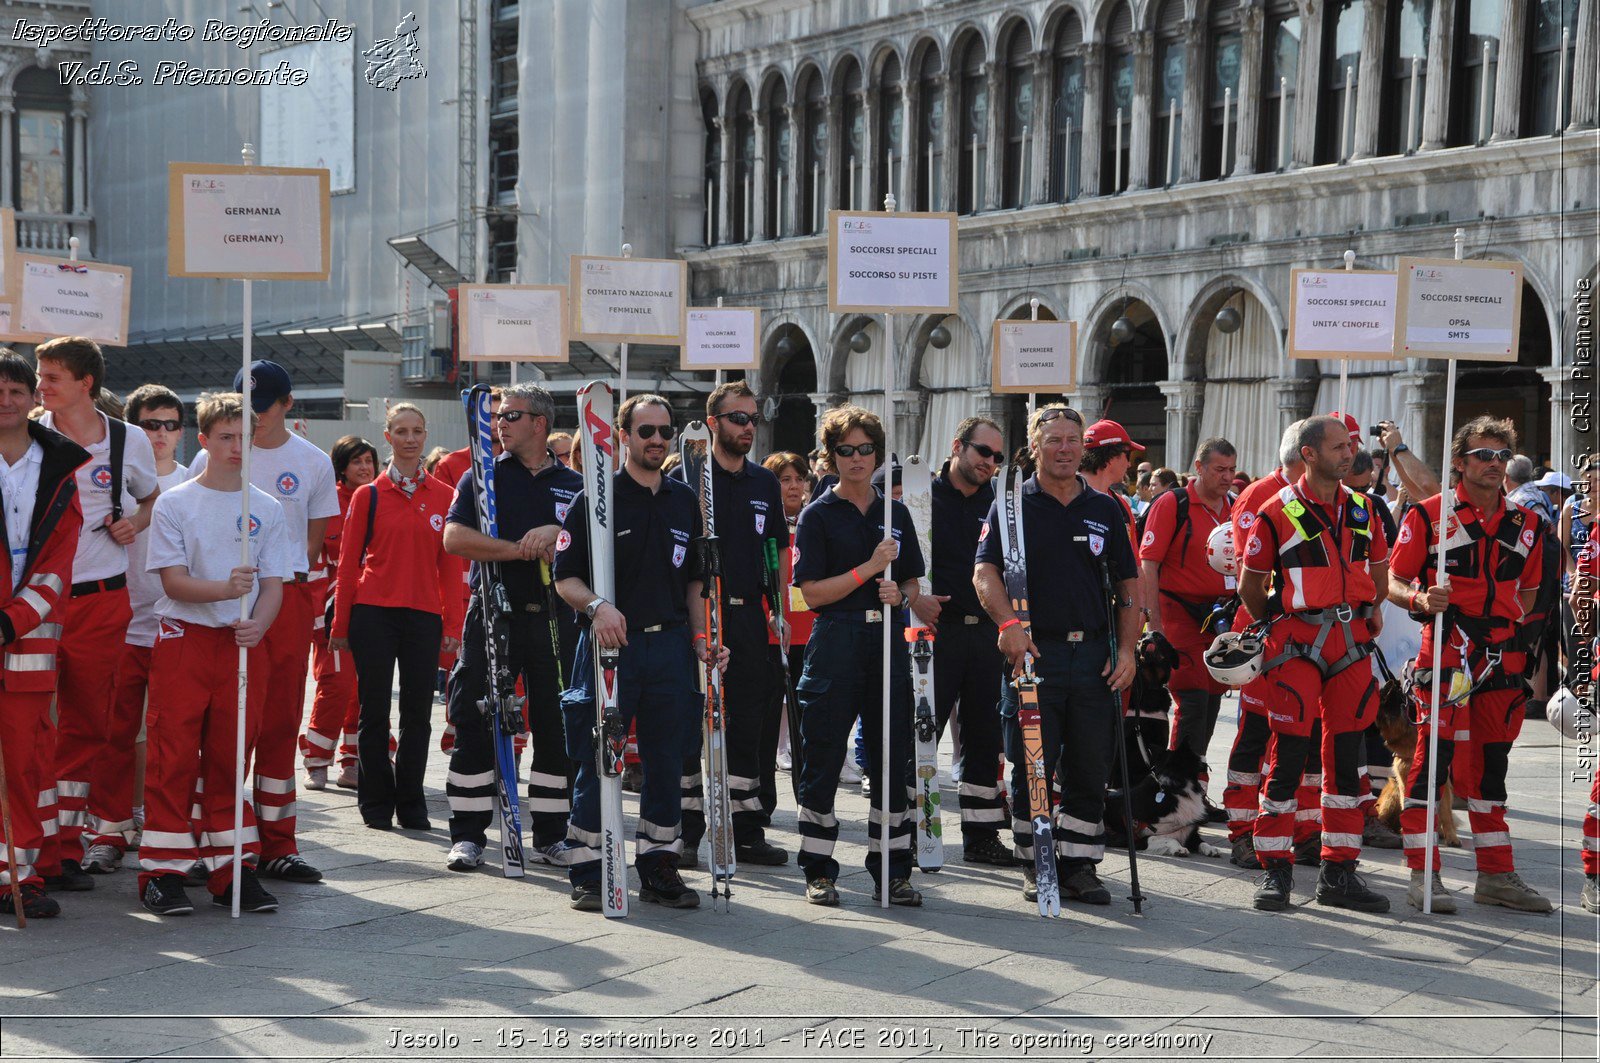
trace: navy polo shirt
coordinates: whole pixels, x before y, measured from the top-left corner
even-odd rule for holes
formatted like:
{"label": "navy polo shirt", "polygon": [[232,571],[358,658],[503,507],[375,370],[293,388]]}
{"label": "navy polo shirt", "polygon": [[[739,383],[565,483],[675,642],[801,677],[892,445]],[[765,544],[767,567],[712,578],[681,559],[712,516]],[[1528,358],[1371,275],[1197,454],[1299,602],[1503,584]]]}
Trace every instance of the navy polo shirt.
{"label": "navy polo shirt", "polygon": [[[627,620],[629,630],[688,622],[686,597],[689,580],[701,578],[694,541],[703,534],[697,496],[680,480],[663,476],[660,488],[653,492],[633,479],[625,469],[613,475],[614,521],[613,525],[615,592],[611,599]],[[590,565],[589,529],[585,495],[581,490],[570,508],[558,539],[554,575],[557,580],[578,577],[593,587]],[[580,623],[589,623],[580,613]]]}
{"label": "navy polo shirt", "polygon": [[[1113,583],[1134,578],[1136,570],[1132,549],[1126,531],[1125,514],[1115,499],[1094,489],[1079,475],[1080,493],[1066,506],[1041,489],[1036,476],[1024,481],[1022,511],[1031,627],[1038,635],[1063,637],[1070,631],[1101,630],[1107,626],[1106,600],[1102,588],[1100,557],[1109,556]],[[1003,574],[1005,566],[1000,533],[1002,498],[992,504],[978,545],[975,562],[995,565]],[[1087,542],[1073,541],[1086,536]]]}
{"label": "navy polo shirt", "polygon": [[[498,539],[517,542],[533,528],[562,524],[574,499],[582,488],[582,476],[551,457],[549,463],[536,474],[510,453],[504,453],[495,462],[495,491],[497,534]],[[512,609],[521,610],[531,602],[543,602],[543,594],[536,561],[499,561],[500,572]],[[475,473],[470,467],[456,486],[456,495],[447,517],[447,522],[479,530]],[[477,565],[474,561],[469,575],[476,587]]]}
{"label": "navy polo shirt", "polygon": [[[722,564],[723,598],[739,598],[750,604],[760,604],[764,590],[765,540],[772,540],[780,551],[787,545],[787,529],[778,481],[773,473],[745,457],[739,471],[729,472],[709,454],[713,469],[713,500],[716,535],[718,539]],[[676,477],[686,477],[686,466],[681,465],[672,473]],[[688,485],[698,500],[698,483]]]}
{"label": "navy polo shirt", "polygon": [[951,596],[941,614],[984,616],[973,582],[973,558],[978,546],[980,533],[994,501],[995,492],[992,480],[979,488],[970,496],[965,495],[949,480],[950,468],[948,460],[941,472],[932,482],[931,495],[932,522],[931,559],[932,586],[934,593]]}
{"label": "navy polo shirt", "polygon": [[[802,511],[796,532],[793,580],[796,585],[840,575],[868,561],[884,537],[883,496],[878,492],[865,514],[852,502],[839,496],[830,488]],[[901,502],[893,502],[893,536],[901,548],[891,570],[892,577],[898,584],[925,575],[925,564],[909,512]],[[820,614],[881,609],[875,578],[870,578],[841,600],[814,610]]]}

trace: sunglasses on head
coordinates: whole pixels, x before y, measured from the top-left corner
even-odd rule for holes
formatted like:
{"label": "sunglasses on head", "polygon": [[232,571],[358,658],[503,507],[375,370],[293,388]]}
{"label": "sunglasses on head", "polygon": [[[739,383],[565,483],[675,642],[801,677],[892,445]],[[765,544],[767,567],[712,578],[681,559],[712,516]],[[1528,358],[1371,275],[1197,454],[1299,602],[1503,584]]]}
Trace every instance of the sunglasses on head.
{"label": "sunglasses on head", "polygon": [[1083,422],[1081,415],[1069,408],[1058,408],[1044,411],[1039,417],[1037,424],[1040,427],[1062,417],[1082,426]]}
{"label": "sunglasses on head", "polygon": [[1509,462],[1513,455],[1513,451],[1508,448],[1497,449],[1483,448],[1475,448],[1467,451],[1467,455],[1483,462],[1497,462],[1504,463]]}
{"label": "sunglasses on head", "polygon": [[760,423],[760,415],[741,411],[734,411],[712,415],[721,420],[725,420],[742,427]]}
{"label": "sunglasses on head", "polygon": [[962,440],[963,445],[973,450],[983,459],[991,460],[997,464],[1003,464],[1005,460],[1004,453],[1000,450],[991,448],[985,445],[976,443],[969,440]]}
{"label": "sunglasses on head", "polygon": [[869,442],[857,445],[842,444],[836,445],[833,449],[834,454],[841,457],[866,456],[872,456],[876,450],[875,444]]}
{"label": "sunglasses on head", "polygon": [[670,441],[674,436],[676,432],[675,426],[671,424],[660,425],[650,424],[643,424],[632,429],[630,434],[636,435],[639,439],[647,441],[655,438],[658,433],[663,442]]}
{"label": "sunglasses on head", "polygon": [[138,422],[140,427],[146,431],[156,431],[177,432],[181,430],[182,424],[180,419],[143,419]]}

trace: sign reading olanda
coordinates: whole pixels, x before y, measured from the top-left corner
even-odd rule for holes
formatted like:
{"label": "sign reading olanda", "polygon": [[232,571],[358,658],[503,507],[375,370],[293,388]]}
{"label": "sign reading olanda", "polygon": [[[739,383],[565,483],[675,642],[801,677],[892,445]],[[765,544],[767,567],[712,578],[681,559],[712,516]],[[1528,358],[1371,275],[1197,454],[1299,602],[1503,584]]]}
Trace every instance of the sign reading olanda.
{"label": "sign reading olanda", "polygon": [[327,280],[330,273],[330,175],[328,169],[236,166],[194,163],[170,163],[169,172],[168,272],[170,276],[229,278]]}

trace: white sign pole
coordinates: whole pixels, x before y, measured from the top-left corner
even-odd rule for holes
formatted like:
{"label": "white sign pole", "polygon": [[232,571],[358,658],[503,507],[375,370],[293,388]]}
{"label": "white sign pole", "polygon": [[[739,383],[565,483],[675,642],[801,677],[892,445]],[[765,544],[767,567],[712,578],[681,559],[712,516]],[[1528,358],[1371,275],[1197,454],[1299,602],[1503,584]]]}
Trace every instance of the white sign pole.
{"label": "white sign pole", "polygon": [[[724,370],[720,368],[715,370],[714,381],[714,388],[720,388],[724,381]],[[724,302],[724,297],[719,295],[716,300],[716,305],[718,309],[723,308]]]}
{"label": "white sign pole", "polygon": [[[242,334],[241,483],[241,566],[250,567],[250,466],[253,436],[252,378],[253,330],[252,279],[243,278]],[[244,820],[243,812],[246,795],[245,751],[248,702],[248,649],[240,646],[238,660],[238,685],[235,752],[236,756],[231,918],[237,919],[240,915]],[[255,151],[248,141],[242,148],[241,156],[244,166],[255,165]],[[239,618],[241,623],[249,621],[249,593],[239,598]]]}
{"label": "white sign pole", "polygon": [[[1028,425],[1031,426],[1032,418],[1035,412],[1037,395],[1033,392],[1029,392],[1027,400],[1027,409]],[[1038,313],[1040,302],[1037,297],[1030,298],[1030,321],[1038,322]]]}
{"label": "white sign pole", "polygon": [[[1437,781],[1442,675],[1442,653],[1445,615],[1442,611],[1434,616],[1431,692],[1427,807],[1424,852],[1423,913],[1432,914],[1432,881],[1437,809]],[[1453,508],[1453,494],[1449,482],[1457,374],[1457,359],[1448,358],[1447,380],[1440,482],[1440,513],[1435,562],[1438,585],[1448,588],[1446,569],[1446,545]],[[1454,257],[1458,262],[1464,258],[1465,231],[1459,227],[1454,233]]]}
{"label": "white sign pole", "polygon": [[[890,772],[892,676],[892,654],[895,624],[890,609],[882,608],[882,699],[880,741],[881,772],[874,790],[874,798],[881,801],[880,836],[880,907],[886,910],[889,906],[890,854],[890,824],[889,817],[891,778]],[[893,494],[894,430],[895,421],[893,379],[894,369],[894,315],[892,311],[884,313],[884,346],[883,361],[885,406],[884,429],[885,435],[884,526],[886,539],[893,542],[894,498]],[[885,197],[884,210],[892,215],[896,209],[896,200],[892,193]],[[883,572],[883,579],[892,579],[894,564],[892,560]]]}
{"label": "white sign pole", "polygon": [[[1340,358],[1339,404],[1337,408],[1342,415],[1349,415],[1348,398],[1348,380],[1349,358]],[[1345,269],[1347,273],[1354,271],[1355,251],[1347,249],[1343,256]]]}

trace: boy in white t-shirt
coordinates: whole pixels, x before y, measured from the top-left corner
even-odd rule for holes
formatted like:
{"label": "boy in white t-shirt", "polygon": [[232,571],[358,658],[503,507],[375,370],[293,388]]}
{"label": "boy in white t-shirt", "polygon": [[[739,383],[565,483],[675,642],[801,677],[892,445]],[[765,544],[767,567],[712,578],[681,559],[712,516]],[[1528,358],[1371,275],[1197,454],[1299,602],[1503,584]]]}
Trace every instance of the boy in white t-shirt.
{"label": "boy in white t-shirt", "polygon": [[[102,753],[96,764],[91,788],[103,813],[90,818],[82,870],[92,874],[110,874],[120,866],[125,852],[136,847],[143,820],[143,780],[145,765],[144,716],[151,658],[158,628],[154,607],[162,592],[160,577],[145,570],[150,534],[147,528],[128,547],[127,584],[132,615],[116,670],[115,692]],[[151,444],[160,491],[167,491],[189,478],[187,468],[177,461],[184,414],[183,403],[175,393],[161,384],[145,384],[126,396],[125,421],[141,429]]]}
{"label": "boy in white t-shirt", "polygon": [[[200,442],[209,459],[205,471],[159,498],[151,526],[147,570],[160,576],[164,596],[154,605],[159,627],[150,669],[145,827],[140,853],[139,893],[146,909],[158,915],[188,914],[194,910],[184,891],[184,875],[199,856],[205,863],[214,905],[229,906],[232,902],[238,674],[238,647],[250,650],[244,749],[248,761],[260,729],[269,668],[261,642],[283,603],[283,582],[296,574],[295,548],[278,503],[257,488],[249,487],[250,566],[239,565],[243,524],[239,501],[244,424],[240,394],[204,396],[197,405]],[[244,867],[237,873],[241,911],[275,911],[278,902],[261,886],[254,870],[261,849],[253,809],[247,801],[243,814]],[[203,772],[199,846],[189,816],[194,781]],[[247,598],[249,620],[239,620],[239,598]]]}

